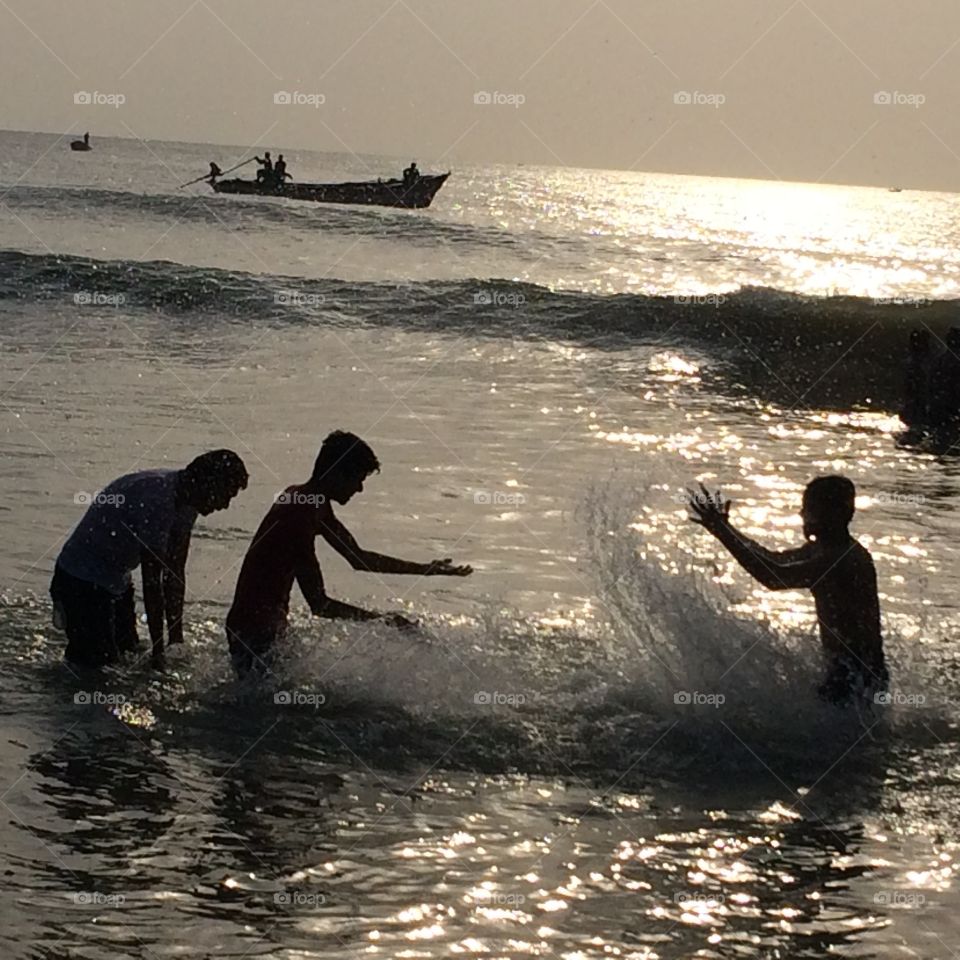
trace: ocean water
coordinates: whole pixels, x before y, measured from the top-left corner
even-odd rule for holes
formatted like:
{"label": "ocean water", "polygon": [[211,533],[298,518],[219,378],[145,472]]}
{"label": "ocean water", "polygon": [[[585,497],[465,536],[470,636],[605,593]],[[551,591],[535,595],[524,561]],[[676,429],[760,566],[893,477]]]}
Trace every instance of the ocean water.
{"label": "ocean water", "polygon": [[[923,324],[940,336],[958,320],[958,196],[589,170],[458,166],[429,211],[406,212],[213,195],[205,185],[177,189],[215,160],[224,168],[250,155],[241,147],[103,140],[84,156],[53,135],[0,132],[0,503],[5,535],[0,557],[0,873],[0,945],[8,958],[317,957],[954,957],[960,945],[956,867],[960,813],[958,458],[904,444],[898,413],[907,332]],[[188,568],[188,641],[161,675],[138,663],[88,676],[66,668],[45,592],[57,551],[90,494],[129,469],[182,464],[209,446],[232,446],[246,459],[252,482],[230,508],[198,523]],[[476,568],[467,580],[360,575],[318,547],[332,595],[420,616],[419,633],[312,621],[297,598],[290,642],[274,679],[258,689],[234,681],[221,627],[246,545],[275,492],[307,477],[320,440],[336,426],[357,431],[375,447],[384,468],[340,514],[362,544],[412,559],[451,556]],[[684,514],[682,490],[697,480],[723,485],[742,528],[774,547],[799,543],[799,492],[813,474],[841,470],[859,485],[855,532],[877,559],[893,702],[870,711],[838,712],[815,700],[820,664],[810,597],[759,589]],[[292,175],[305,181],[392,175],[407,160],[285,151]],[[449,169],[423,156],[421,170]]]}

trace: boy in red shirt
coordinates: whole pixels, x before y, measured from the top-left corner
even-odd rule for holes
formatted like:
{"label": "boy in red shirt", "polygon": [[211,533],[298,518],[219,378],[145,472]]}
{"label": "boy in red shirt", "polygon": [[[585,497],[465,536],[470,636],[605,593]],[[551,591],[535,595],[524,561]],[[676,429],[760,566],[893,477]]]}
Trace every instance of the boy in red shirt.
{"label": "boy in red shirt", "polygon": [[334,514],[331,501],[343,505],[363,489],[363,481],[381,467],[371,448],[356,435],[337,430],[326,438],[317,457],[311,478],[305,483],[287,488],[268,512],[257,531],[244,560],[226,623],[232,660],[241,676],[253,669],[262,673],[269,665],[273,645],[285,635],[290,595],[295,580],[315,616],[356,620],[388,619],[401,626],[409,622],[402,617],[366,610],[327,596],[313,543],[319,534],[357,570],[386,574],[466,576],[472,573],[471,566],[454,566],[449,558],[422,563],[398,559],[363,549]]}

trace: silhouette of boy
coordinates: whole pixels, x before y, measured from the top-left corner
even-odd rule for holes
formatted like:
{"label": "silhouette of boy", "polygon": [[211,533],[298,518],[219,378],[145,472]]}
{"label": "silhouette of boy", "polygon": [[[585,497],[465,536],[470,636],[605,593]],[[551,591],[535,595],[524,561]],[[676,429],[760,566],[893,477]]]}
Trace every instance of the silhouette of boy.
{"label": "silhouette of boy", "polygon": [[717,538],[747,572],[769,589],[811,589],[815,602],[821,641],[827,664],[827,674],[818,691],[821,698],[837,705],[849,704],[856,696],[872,696],[887,689],[888,675],[884,660],[876,573],[871,555],[847,530],[854,514],[856,490],[851,480],[835,475],[815,478],[805,488],[802,504],[803,533],[807,542],[799,548],[778,552],[767,549],[735,529],[729,519],[730,502],[700,485],[700,493],[690,493],[691,518]]}
{"label": "silhouette of boy", "polygon": [[384,618],[398,626],[412,625],[405,617],[371,611],[328,597],[313,542],[321,535],[354,569],[384,574],[467,576],[473,572],[470,566],[454,566],[449,558],[423,563],[403,560],[363,549],[335,515],[331,503],[346,504],[354,495],[362,492],[365,479],[380,468],[373,450],[355,434],[337,430],[326,436],[316,460],[311,478],[306,483],[288,487],[276,500],[259,527],[245,556],[226,624],[232,660],[240,676],[252,670],[262,673],[268,668],[277,642],[285,635],[290,594],[296,581],[314,616],[362,621]]}

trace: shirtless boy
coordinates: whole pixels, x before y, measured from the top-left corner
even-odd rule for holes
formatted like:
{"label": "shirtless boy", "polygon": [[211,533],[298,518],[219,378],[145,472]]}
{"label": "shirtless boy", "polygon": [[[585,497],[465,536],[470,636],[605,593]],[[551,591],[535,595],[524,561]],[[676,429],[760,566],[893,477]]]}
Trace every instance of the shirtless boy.
{"label": "shirtless boy", "polygon": [[827,664],[827,675],[819,690],[820,698],[839,705],[849,704],[857,695],[871,697],[887,689],[888,676],[884,660],[876,571],[870,553],[850,535],[848,528],[855,511],[855,487],[851,481],[838,475],[814,478],[805,488],[801,509],[805,546],[781,552],[770,551],[735,529],[729,519],[730,502],[704,488],[690,496],[691,519],[716,537],[748,573],[769,589],[809,588],[814,596],[821,641]]}
{"label": "shirtless boy", "polygon": [[266,670],[276,644],[285,634],[291,589],[296,581],[314,616],[355,620],[387,619],[401,625],[408,622],[401,617],[368,610],[328,597],[315,551],[314,539],[320,535],[357,570],[383,574],[466,576],[473,572],[471,566],[454,566],[449,558],[422,563],[394,558],[362,548],[335,515],[331,503],[344,504],[363,490],[364,480],[381,466],[370,447],[356,435],[338,430],[326,437],[316,460],[312,475],[306,483],[289,487],[278,497],[260,525],[244,559],[226,624],[231,655],[238,674]]}

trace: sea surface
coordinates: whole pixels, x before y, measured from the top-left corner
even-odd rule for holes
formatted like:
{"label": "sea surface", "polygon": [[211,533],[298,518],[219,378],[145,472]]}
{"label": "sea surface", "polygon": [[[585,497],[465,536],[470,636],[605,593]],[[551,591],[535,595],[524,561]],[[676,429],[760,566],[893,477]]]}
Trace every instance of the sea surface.
{"label": "sea surface", "polygon": [[[908,331],[923,325],[940,337],[960,319],[960,195],[561,168],[453,166],[452,176],[427,212],[214,195],[205,184],[179,188],[214,160],[225,169],[266,147],[283,152],[297,180],[343,180],[396,175],[410,159],[310,153],[262,144],[257,148],[94,139],[90,154],[71,154],[67,137],[0,132],[0,957],[59,958],[950,958],[960,952],[960,458],[904,442],[898,416]],[[114,477],[142,467],[180,466],[206,448],[233,447],[246,461],[252,482],[229,509],[197,524],[188,567],[187,644],[173,650],[165,673],[135,663],[82,675],[63,663],[46,589],[59,548],[87,500]],[[416,632],[314,621],[296,596],[290,641],[275,676],[258,688],[231,676],[222,625],[246,545],[274,494],[307,477],[321,439],[338,426],[371,442],[384,467],[339,514],[364,547],[427,561],[442,556],[476,567],[470,579],[393,577],[354,573],[322,543],[317,547],[331,595],[385,609],[403,609],[422,619]],[[710,538],[688,521],[682,493],[701,479],[733,498],[733,520],[771,547],[798,545],[802,486],[815,474],[842,471],[859,485],[855,532],[879,567],[892,703],[841,712],[817,702],[821,666],[811,599],[754,585]],[[423,171],[452,165],[417,157]]]}

